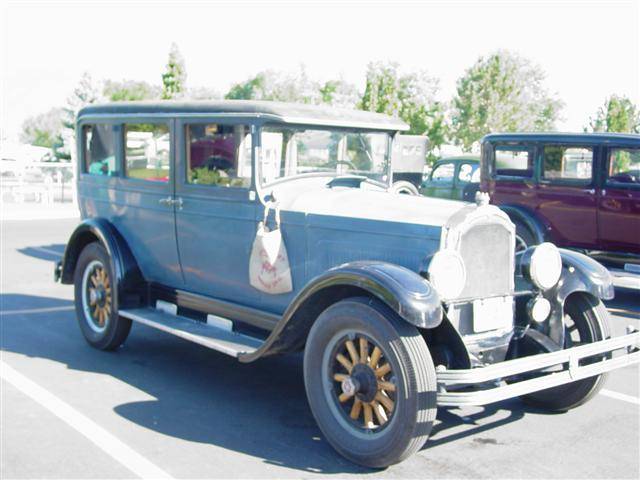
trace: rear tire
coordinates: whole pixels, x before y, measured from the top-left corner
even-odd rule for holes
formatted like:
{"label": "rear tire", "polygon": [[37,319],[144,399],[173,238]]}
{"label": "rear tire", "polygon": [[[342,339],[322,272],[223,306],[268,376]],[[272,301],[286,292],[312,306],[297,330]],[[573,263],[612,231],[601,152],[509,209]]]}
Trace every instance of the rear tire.
{"label": "rear tire", "polygon": [[102,245],[98,243],[91,243],[83,249],[78,259],[74,273],[75,305],[77,319],[82,333],[87,342],[95,348],[102,350],[113,350],[120,346],[128,336],[131,326],[131,320],[119,316],[117,311],[116,292],[117,286],[113,277],[109,255]]}
{"label": "rear tire", "polygon": [[415,185],[408,181],[398,181],[393,183],[391,187],[391,192],[396,194],[400,194],[416,196],[419,195],[419,191]]}
{"label": "rear tire", "polygon": [[[339,302],[326,309],[315,322],[307,340],[304,357],[304,378],[308,400],[315,419],[328,442],[343,456],[354,462],[368,467],[381,468],[401,461],[419,450],[427,439],[436,416],[436,372],[426,344],[416,328],[403,321],[385,305],[376,300],[367,298],[351,298]],[[354,393],[350,393],[345,382],[347,377],[358,385]],[[342,362],[346,359],[350,370]]]}
{"label": "rear tire", "polygon": [[[577,293],[568,297],[565,303],[565,348],[603,340],[610,337],[610,333],[608,321],[608,312],[600,300],[583,293]],[[579,406],[585,403],[596,395],[605,383],[608,374],[603,374],[529,394],[522,397],[523,401],[530,405],[552,411],[563,412]]]}

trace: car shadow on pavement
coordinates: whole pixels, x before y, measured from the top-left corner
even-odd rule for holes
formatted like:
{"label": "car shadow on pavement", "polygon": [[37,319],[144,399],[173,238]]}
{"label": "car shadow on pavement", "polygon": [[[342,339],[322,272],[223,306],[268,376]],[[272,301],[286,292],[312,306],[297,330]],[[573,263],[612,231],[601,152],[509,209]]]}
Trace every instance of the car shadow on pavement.
{"label": "car shadow on pavement", "polygon": [[[2,310],[10,313],[1,315],[2,331],[0,346],[2,350],[36,358],[43,358],[64,364],[71,369],[108,375],[150,395],[155,399],[121,404],[111,408],[119,415],[133,423],[164,435],[197,443],[208,444],[260,458],[266,463],[309,472],[331,474],[376,472],[351,463],[337,454],[323,438],[308,407],[303,380],[301,354],[267,358],[252,364],[242,364],[230,357],[140,325],[133,325],[132,332],[123,346],[114,352],[102,352],[92,348],[85,343],[77,327],[72,302],[58,299],[16,294],[2,294],[0,298]],[[433,448],[513,422],[534,411],[526,408],[517,400],[487,407],[467,417],[456,414],[448,409],[441,409],[430,441],[425,448]],[[68,306],[70,311],[33,312],[35,306],[58,308]],[[86,391],[81,394],[96,398],[94,404],[99,405],[104,393],[97,391]],[[21,314],[20,309],[30,309],[29,313]]]}
{"label": "car shadow on pavement", "polygon": [[32,246],[17,249],[17,251],[25,255],[42,260],[55,262],[61,259],[64,253],[65,245],[63,244],[48,244],[50,245]]}

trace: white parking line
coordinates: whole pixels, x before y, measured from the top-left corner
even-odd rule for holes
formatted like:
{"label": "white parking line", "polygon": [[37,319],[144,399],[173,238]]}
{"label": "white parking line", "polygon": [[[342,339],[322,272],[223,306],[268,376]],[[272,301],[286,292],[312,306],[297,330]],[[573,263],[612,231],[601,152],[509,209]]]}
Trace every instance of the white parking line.
{"label": "white parking line", "polygon": [[145,479],[161,479],[172,478],[169,474],[132,449],[117,438],[84,415],[48,391],[15,370],[0,359],[0,377],[31,398],[72,427],[121,464],[139,477]]}
{"label": "white parking line", "polygon": [[70,311],[76,308],[73,306],[59,306],[55,307],[47,307],[30,309],[8,310],[0,310],[0,316],[11,315],[19,315],[32,314],[52,312],[65,311]]}
{"label": "white parking line", "polygon": [[605,396],[623,401],[637,405],[640,405],[640,399],[632,396],[613,391],[606,389],[602,389],[599,393],[604,396]]}

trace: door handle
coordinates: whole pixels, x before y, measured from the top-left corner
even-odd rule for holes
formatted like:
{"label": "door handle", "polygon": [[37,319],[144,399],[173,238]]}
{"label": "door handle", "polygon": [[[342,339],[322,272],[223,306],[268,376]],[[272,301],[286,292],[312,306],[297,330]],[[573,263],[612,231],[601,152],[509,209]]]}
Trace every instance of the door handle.
{"label": "door handle", "polygon": [[183,206],[183,199],[180,197],[176,198],[178,199],[172,200],[172,204],[180,210],[182,210]]}
{"label": "door handle", "polygon": [[172,197],[165,197],[167,198],[163,198],[158,201],[159,204],[165,206],[169,206],[173,205],[173,201]]}

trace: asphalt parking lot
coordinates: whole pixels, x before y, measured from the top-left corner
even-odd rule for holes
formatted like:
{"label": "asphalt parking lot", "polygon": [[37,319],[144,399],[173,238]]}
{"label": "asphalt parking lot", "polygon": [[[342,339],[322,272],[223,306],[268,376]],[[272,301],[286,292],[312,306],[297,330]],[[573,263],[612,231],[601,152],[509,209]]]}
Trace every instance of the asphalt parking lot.
{"label": "asphalt parking lot", "polygon": [[[485,407],[441,410],[432,436],[423,451],[405,462],[379,472],[355,466],[336,454],[323,438],[306,403],[300,357],[291,356],[268,359],[246,366],[224,355],[136,324],[123,348],[111,354],[94,350],[85,343],[76,325],[72,287],[53,283],[53,266],[77,220],[66,220],[2,221],[0,342],[2,352],[0,478],[128,478],[145,477],[206,478],[275,478],[331,476],[402,478],[637,478],[640,474],[640,378],[638,365],[612,372],[604,391],[587,405],[564,414],[550,414],[524,406],[518,399]],[[640,297],[622,293],[609,305],[614,335],[623,333],[626,325],[640,326]]]}

